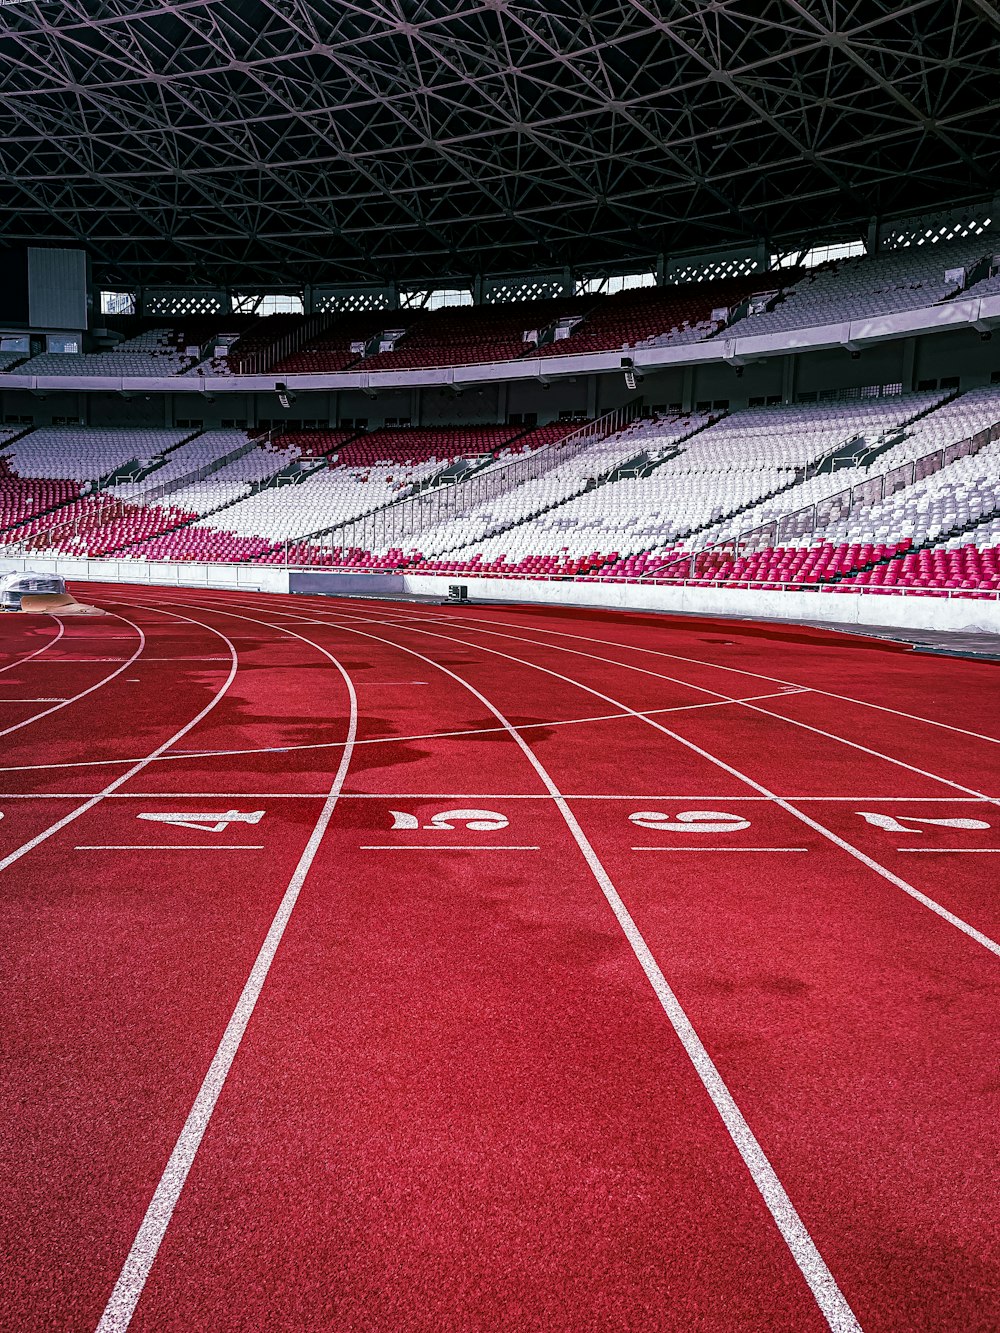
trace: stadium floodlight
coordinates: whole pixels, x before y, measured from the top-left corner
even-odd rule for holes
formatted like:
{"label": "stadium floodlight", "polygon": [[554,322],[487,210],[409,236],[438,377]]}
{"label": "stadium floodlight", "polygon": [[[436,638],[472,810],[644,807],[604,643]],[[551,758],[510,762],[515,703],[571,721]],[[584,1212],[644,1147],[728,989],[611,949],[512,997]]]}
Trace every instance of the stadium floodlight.
{"label": "stadium floodlight", "polygon": [[288,389],[287,384],[283,382],[276,382],[275,389],[280,404],[283,408],[288,409],[293,405],[296,400],[296,395]]}
{"label": "stadium floodlight", "polygon": [[621,365],[624,370],[626,387],[630,390],[635,390],[642,381],[643,377],[636,369],[632,358],[623,357],[621,360]]}

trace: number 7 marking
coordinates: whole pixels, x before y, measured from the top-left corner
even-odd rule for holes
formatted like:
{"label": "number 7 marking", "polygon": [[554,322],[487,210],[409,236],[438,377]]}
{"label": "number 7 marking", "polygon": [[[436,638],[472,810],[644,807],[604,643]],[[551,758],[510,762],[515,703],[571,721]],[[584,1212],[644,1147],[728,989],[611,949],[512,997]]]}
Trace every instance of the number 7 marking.
{"label": "number 7 marking", "polygon": [[[985,830],[991,827],[989,823],[980,820],[961,818],[931,818],[911,816],[903,816],[911,823],[924,824],[950,828],[973,830]],[[912,828],[887,814],[859,811],[858,815],[870,824],[888,831],[902,833],[920,834],[924,830]]]}

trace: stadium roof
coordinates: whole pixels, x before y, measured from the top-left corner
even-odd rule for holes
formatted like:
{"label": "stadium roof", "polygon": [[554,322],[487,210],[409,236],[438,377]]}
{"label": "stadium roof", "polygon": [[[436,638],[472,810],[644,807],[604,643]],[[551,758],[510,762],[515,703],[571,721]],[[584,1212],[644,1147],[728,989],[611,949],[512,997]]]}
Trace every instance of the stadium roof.
{"label": "stadium roof", "polygon": [[628,262],[637,257],[830,234],[864,234],[871,218],[989,198],[998,183],[1000,87],[996,64],[1000,16],[986,0],[469,0],[0,0],[0,240],[84,244],[104,282],[253,284],[358,283]]}

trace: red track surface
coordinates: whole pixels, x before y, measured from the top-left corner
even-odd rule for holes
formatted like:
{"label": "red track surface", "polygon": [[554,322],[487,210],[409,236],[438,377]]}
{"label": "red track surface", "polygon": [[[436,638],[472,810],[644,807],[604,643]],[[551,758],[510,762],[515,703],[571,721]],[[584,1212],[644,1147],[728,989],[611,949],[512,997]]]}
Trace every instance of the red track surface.
{"label": "red track surface", "polygon": [[[997,1326],[997,979],[1000,966],[1000,674],[994,665],[917,656],[880,641],[771,626],[520,608],[449,608],[182,591],[87,588],[113,615],[99,621],[4,618],[0,678],[0,840],[6,1012],[0,1033],[2,1203],[0,1327],[14,1330],[272,1331],[705,1330],[994,1330]],[[136,817],[233,812],[261,818],[187,827]],[[446,810],[496,812],[477,830]]]}

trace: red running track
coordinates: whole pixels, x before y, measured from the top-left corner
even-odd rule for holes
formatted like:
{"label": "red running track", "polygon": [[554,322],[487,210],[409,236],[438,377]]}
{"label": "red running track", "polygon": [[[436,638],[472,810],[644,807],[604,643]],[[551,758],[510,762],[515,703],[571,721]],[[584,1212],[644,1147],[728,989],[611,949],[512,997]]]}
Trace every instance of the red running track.
{"label": "red running track", "polygon": [[113,614],[99,621],[4,618],[0,673],[0,869],[5,939],[0,1327],[21,1330],[272,1331],[749,1330],[984,1331],[997,1327],[997,993],[1000,952],[1000,672],[991,664],[919,656],[884,642],[791,627],[520,607],[469,608],[108,587],[86,593]]}

